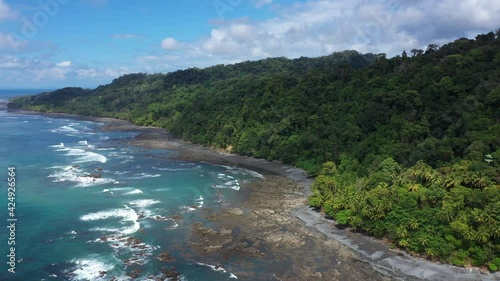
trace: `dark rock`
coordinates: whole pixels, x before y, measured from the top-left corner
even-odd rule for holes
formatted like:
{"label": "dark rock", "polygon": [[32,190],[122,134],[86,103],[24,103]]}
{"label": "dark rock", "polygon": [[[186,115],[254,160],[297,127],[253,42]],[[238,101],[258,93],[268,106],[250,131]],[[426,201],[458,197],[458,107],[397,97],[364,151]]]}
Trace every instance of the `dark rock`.
{"label": "dark rock", "polygon": [[175,261],[173,257],[168,253],[166,252],[162,252],[164,253],[160,253],[157,257],[157,259],[163,262],[168,263],[173,262]]}

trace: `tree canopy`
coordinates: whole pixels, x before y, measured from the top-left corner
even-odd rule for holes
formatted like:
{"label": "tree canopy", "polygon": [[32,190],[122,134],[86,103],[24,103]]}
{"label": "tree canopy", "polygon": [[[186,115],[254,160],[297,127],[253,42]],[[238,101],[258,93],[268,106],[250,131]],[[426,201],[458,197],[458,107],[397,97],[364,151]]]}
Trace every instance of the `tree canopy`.
{"label": "tree canopy", "polygon": [[13,99],[9,106],[46,112],[61,112],[126,119],[140,125],[164,127],[179,138],[245,155],[280,161],[298,166],[317,176],[309,203],[338,222],[373,235],[390,239],[393,245],[432,259],[438,259],[461,266],[470,265],[485,266],[496,272],[500,265],[500,34],[491,32],[479,35],[474,40],[461,38],[442,46],[431,44],[426,50],[414,49],[388,60],[385,55],[365,54],[348,51],[317,58],[273,58],[230,65],[219,65],[203,69],[193,68],[165,74],[132,74],[123,76],[93,90],[70,88],[28,97]]}

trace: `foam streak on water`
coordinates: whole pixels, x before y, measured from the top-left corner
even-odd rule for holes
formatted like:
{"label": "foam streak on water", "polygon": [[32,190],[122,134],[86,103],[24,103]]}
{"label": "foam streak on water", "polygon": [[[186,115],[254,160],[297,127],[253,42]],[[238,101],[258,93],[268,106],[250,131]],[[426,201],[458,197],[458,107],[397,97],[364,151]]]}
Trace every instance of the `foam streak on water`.
{"label": "foam streak on water", "polygon": [[[175,249],[188,249],[188,240],[193,223],[199,221],[208,223],[206,210],[217,211],[222,197],[226,202],[239,197],[245,181],[255,179],[255,174],[235,168],[215,166],[204,163],[190,163],[169,159],[170,151],[152,150],[124,145],[123,140],[135,134],[120,132],[101,132],[96,124],[83,121],[1,112],[0,125],[0,143],[8,143],[8,146],[0,146],[0,155],[6,155],[1,162],[17,165],[23,188],[19,192],[19,216],[23,218],[23,224],[33,226],[17,233],[20,242],[17,259],[26,261],[19,265],[15,280],[111,280],[114,276],[119,280],[132,280],[126,277],[132,270],[127,263],[134,264],[143,271],[136,280],[149,280],[149,276],[161,277],[158,268],[170,267],[156,258],[162,251],[173,255],[180,272],[179,280],[189,280],[208,272],[212,274],[203,281],[229,280],[237,277],[224,269],[211,266],[200,257],[194,257],[203,264],[193,264],[193,257],[187,257]],[[0,280],[11,280],[10,276],[0,271]],[[0,232],[0,241],[6,241],[5,232]],[[0,220],[6,220],[5,213],[0,212]]]}

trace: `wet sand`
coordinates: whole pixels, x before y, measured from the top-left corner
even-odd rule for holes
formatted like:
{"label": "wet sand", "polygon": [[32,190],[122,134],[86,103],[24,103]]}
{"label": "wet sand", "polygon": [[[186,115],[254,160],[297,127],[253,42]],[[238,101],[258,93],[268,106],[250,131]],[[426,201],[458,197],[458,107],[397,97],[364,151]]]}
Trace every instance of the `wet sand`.
{"label": "wet sand", "polygon": [[[265,175],[264,179],[242,187],[247,196],[243,201],[234,203],[217,213],[207,213],[207,219],[213,223],[209,225],[194,224],[190,238],[190,247],[211,261],[245,260],[248,264],[242,267],[234,266],[226,268],[238,276],[239,280],[360,280],[428,280],[433,281],[500,280],[500,274],[492,274],[474,269],[466,269],[445,265],[441,265],[390,250],[388,246],[380,241],[345,229],[338,229],[333,221],[324,219],[322,215],[307,206],[307,197],[310,193],[311,178],[302,170],[276,162],[225,153],[209,148],[184,142],[175,138],[163,129],[136,126],[126,121],[106,118],[86,117],[64,114],[47,114],[52,117],[73,118],[104,123],[102,130],[110,131],[114,130],[140,132],[137,137],[127,140],[127,144],[151,148],[170,149],[178,152],[177,158],[182,160],[234,166],[253,170]],[[259,266],[265,265],[267,273],[259,272]]]}

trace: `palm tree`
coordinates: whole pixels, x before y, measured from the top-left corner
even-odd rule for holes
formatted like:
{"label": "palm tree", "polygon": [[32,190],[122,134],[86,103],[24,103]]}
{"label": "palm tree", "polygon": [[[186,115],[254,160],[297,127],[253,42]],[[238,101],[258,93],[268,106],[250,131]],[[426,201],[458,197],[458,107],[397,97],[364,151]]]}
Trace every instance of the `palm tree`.
{"label": "palm tree", "polygon": [[461,184],[462,180],[462,178],[458,175],[454,173],[452,174],[447,174],[445,178],[443,180],[442,185],[448,190],[457,186]]}
{"label": "palm tree", "polygon": [[414,230],[418,229],[419,225],[418,221],[417,220],[413,218],[414,219],[411,219],[408,225],[410,229]]}
{"label": "palm tree", "polygon": [[408,186],[408,190],[412,192],[417,192],[421,186],[421,185],[417,183],[413,183]]}
{"label": "palm tree", "polygon": [[483,189],[491,184],[491,180],[488,178],[482,175],[476,174],[472,174],[468,173],[463,181],[463,182],[469,186],[471,186],[473,188]]}
{"label": "palm tree", "polygon": [[405,247],[406,248],[410,246],[409,242],[405,239],[402,239],[398,241],[398,245],[401,247]]}
{"label": "palm tree", "polygon": [[500,227],[496,221],[492,222],[494,223],[489,224],[489,227],[488,232],[491,233],[491,237],[495,238],[496,239],[500,238]]}
{"label": "palm tree", "polygon": [[483,223],[489,220],[489,215],[484,212],[484,211],[480,209],[474,208],[471,212],[471,214],[475,222],[479,223]]}
{"label": "palm tree", "polygon": [[404,238],[408,237],[408,232],[405,226],[400,226],[396,228],[395,233],[396,231],[396,236],[399,238]]}
{"label": "palm tree", "polygon": [[436,255],[437,254],[435,250],[431,248],[426,248],[425,253],[426,251],[426,253],[429,257],[434,258]]}
{"label": "palm tree", "polygon": [[489,240],[490,236],[490,235],[487,228],[485,226],[481,226],[476,232],[475,230],[474,240],[480,242],[485,243]]}
{"label": "palm tree", "polygon": [[424,247],[428,245],[428,241],[427,239],[423,237],[419,237],[418,240],[420,244]]}

